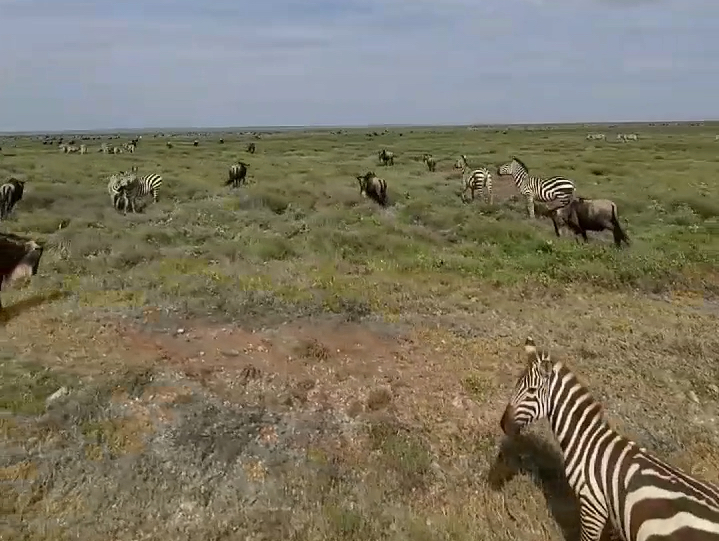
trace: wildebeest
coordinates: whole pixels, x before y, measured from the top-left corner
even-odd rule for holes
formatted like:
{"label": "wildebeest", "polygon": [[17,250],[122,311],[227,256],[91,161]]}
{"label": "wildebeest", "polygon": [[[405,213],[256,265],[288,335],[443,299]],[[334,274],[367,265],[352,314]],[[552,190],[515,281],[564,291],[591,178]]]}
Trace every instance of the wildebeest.
{"label": "wildebeest", "polygon": [[168,149],[172,149],[173,148],[173,144],[169,141],[168,142],[167,140],[166,145]]}
{"label": "wildebeest", "polygon": [[365,175],[356,177],[360,187],[360,192],[362,195],[370,198],[385,207],[387,203],[387,184],[385,180],[377,177],[373,171],[369,171]]}
{"label": "wildebeest", "polygon": [[587,231],[595,231],[600,232],[604,230],[612,230],[615,246],[620,247],[622,242],[629,246],[629,238],[622,228],[618,219],[617,208],[613,201],[605,199],[588,199],[581,197],[575,197],[566,206],[559,208],[548,207],[548,213],[552,220],[556,235],[560,237],[560,227],[564,225],[577,235],[581,235],[584,240],[588,241]]}
{"label": "wildebeest", "polygon": [[256,149],[256,146],[254,142],[252,142],[248,144],[247,148],[247,152],[251,153],[249,154],[254,154]]}
{"label": "wildebeest", "polygon": [[[39,264],[43,251],[43,247],[39,245],[34,241],[8,233],[0,233],[0,291],[5,284],[9,285],[23,278],[36,275],[38,270]],[[0,299],[0,311],[2,308],[2,303]]]}
{"label": "wildebeest", "polygon": [[430,172],[434,172],[436,168],[436,160],[431,156],[433,155],[425,153],[423,156],[423,162],[427,165],[428,169]]}
{"label": "wildebeest", "polygon": [[220,144],[224,144],[225,142],[224,138],[220,138],[219,142]]}
{"label": "wildebeest", "polygon": [[231,184],[233,188],[239,187],[243,182],[246,183],[247,169],[248,165],[241,161],[238,161],[237,163],[230,166],[229,170],[228,179],[225,184],[226,186]]}
{"label": "wildebeest", "polygon": [[193,142],[193,146],[197,147],[199,144],[199,142],[196,138]]}
{"label": "wildebeest", "polygon": [[394,153],[385,149],[381,149],[378,154],[379,162],[384,165],[389,165],[394,166]]}
{"label": "wildebeest", "polygon": [[25,182],[11,177],[8,181],[0,186],[0,219],[3,219],[7,217],[14,207],[22,198],[24,191],[24,186]]}

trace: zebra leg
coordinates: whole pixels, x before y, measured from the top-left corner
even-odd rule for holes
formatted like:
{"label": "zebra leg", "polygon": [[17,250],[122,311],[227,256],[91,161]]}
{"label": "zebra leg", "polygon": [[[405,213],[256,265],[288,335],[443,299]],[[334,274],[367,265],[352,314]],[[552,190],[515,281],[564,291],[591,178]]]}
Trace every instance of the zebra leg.
{"label": "zebra leg", "polygon": [[530,220],[535,218],[534,207],[534,198],[533,194],[530,193],[526,195],[526,200],[527,208]]}
{"label": "zebra leg", "polygon": [[580,528],[581,532],[580,541],[599,541],[603,531],[609,518],[601,515],[599,511],[583,498],[580,497],[579,503],[580,505]]}

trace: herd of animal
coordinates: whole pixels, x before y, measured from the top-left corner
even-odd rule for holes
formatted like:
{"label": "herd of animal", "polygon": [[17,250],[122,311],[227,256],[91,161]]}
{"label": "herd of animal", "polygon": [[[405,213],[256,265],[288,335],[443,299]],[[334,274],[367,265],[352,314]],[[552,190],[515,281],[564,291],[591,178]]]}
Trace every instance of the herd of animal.
{"label": "herd of animal", "polygon": [[[503,432],[510,437],[537,420],[547,418],[562,451],[567,479],[579,502],[582,541],[598,541],[605,527],[610,525],[626,541],[719,539],[719,487],[699,480],[661,460],[614,430],[604,418],[603,409],[565,364],[552,361],[548,352],[539,350],[529,337],[525,344],[528,364],[516,384],[500,421]],[[528,215],[535,217],[535,202],[546,204],[544,214],[553,220],[556,235],[560,236],[560,227],[566,226],[587,240],[586,231],[608,229],[613,231],[616,245],[629,241],[618,221],[616,204],[608,200],[592,200],[577,196],[575,182],[563,176],[539,177],[530,175],[527,167],[517,156],[497,168],[497,175],[511,177],[519,192],[526,200]],[[37,273],[43,248],[33,241],[8,233],[0,233],[0,289],[4,283]],[[134,169],[112,176],[108,185],[113,206],[119,210],[136,212],[135,202],[138,197],[150,195],[157,201],[162,178],[156,174],[142,176]],[[488,168],[470,169],[463,154],[455,165],[462,170],[462,200],[467,192],[485,194],[492,205],[492,175]],[[370,171],[357,177],[361,194],[383,205],[387,205],[387,182]],[[22,198],[24,182],[12,179],[0,187],[0,218],[5,218]],[[239,187],[246,179],[248,164],[239,162],[230,166],[226,186]],[[395,162],[395,155],[384,148],[379,154],[380,163],[391,167]],[[422,158],[430,172],[436,171],[437,162],[429,153]]]}

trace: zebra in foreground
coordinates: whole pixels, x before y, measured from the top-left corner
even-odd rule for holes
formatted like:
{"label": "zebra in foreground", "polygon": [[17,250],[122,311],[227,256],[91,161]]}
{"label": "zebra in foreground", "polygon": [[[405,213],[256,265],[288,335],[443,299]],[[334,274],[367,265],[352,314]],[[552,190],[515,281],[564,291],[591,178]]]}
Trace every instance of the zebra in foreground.
{"label": "zebra in foreground", "polygon": [[529,363],[518,381],[499,424],[505,434],[514,434],[533,422],[546,417],[562,451],[567,479],[579,501],[581,541],[598,541],[605,526],[609,522],[625,541],[651,541],[667,540],[678,541],[719,539],[719,487],[696,479],[654,456],[634,442],[616,432],[604,418],[602,405],[594,399],[569,368],[559,362],[553,364],[548,353],[539,351],[529,337],[524,344]]}
{"label": "zebra in foreground", "polygon": [[601,133],[589,133],[586,137],[587,140],[606,140],[606,138],[605,134]]}
{"label": "zebra in foreground", "polygon": [[555,209],[561,208],[569,203],[574,195],[576,188],[573,181],[563,176],[553,176],[545,179],[535,176],[530,176],[527,166],[518,157],[512,157],[511,161],[500,166],[498,170],[498,176],[511,176],[521,195],[525,196],[529,218],[535,218],[534,200],[546,203],[552,201],[556,202]]}

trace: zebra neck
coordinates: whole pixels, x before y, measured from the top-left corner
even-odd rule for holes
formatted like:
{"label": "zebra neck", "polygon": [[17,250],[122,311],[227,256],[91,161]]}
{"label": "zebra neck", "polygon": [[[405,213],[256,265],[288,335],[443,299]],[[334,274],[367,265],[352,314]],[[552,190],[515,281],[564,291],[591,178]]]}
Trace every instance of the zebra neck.
{"label": "zebra neck", "polygon": [[601,404],[592,397],[589,392],[569,369],[558,363],[553,370],[553,381],[549,392],[547,416],[553,432],[566,458],[574,454],[578,445],[584,440],[580,436],[589,432],[612,431],[604,418]]}

